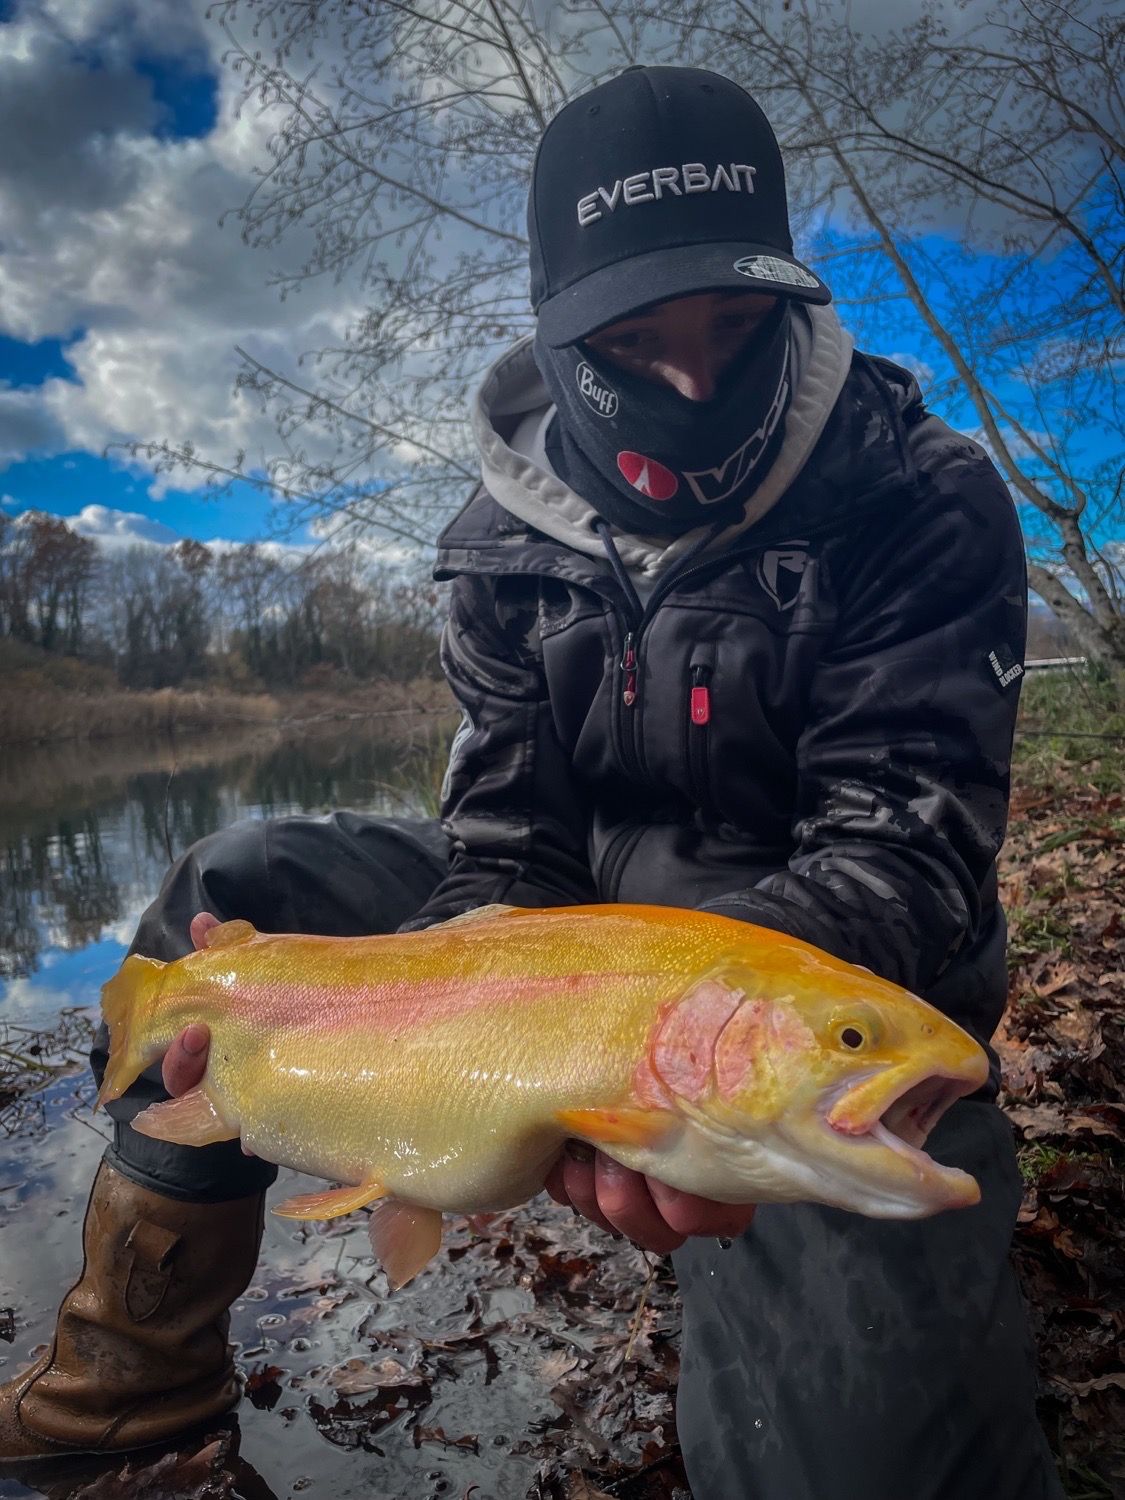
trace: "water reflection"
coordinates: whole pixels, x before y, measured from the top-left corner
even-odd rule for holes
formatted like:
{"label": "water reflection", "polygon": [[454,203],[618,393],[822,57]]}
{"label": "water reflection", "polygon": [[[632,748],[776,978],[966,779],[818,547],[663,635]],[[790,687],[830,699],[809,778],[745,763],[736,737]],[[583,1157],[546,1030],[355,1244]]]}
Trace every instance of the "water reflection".
{"label": "water reflection", "polygon": [[60,747],[6,755],[0,777],[0,982],[27,979],[44,967],[47,955],[71,954],[108,937],[127,944],[130,929],[158,886],[171,857],[207,833],[243,818],[347,807],[389,812],[415,811],[445,742],[434,737],[395,747],[362,734],[333,729],[295,739],[254,727],[218,742],[201,740]]}

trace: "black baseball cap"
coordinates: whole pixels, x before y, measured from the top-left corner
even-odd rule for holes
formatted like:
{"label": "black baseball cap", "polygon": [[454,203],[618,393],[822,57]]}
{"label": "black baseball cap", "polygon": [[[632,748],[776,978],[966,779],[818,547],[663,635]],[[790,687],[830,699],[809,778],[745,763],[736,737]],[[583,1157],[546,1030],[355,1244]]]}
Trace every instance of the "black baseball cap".
{"label": "black baseball cap", "polygon": [[782,159],[774,132],[761,108],[741,86],[713,72],[695,68],[635,66],[568,103],[546,126],[533,166],[528,215],[532,305],[538,315],[540,335],[551,347],[563,347],[653,302],[708,290],[751,290],[823,305],[831,300],[831,290],[793,254]]}

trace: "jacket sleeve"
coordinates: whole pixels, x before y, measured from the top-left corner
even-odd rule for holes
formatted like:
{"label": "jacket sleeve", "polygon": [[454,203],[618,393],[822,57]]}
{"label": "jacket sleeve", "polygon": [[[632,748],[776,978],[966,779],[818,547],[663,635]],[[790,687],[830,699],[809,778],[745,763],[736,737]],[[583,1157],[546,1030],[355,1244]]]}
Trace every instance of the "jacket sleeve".
{"label": "jacket sleeve", "polygon": [[797,754],[798,790],[793,853],[786,868],[747,888],[708,900],[704,908],[786,932],[925,994],[960,951],[978,940],[984,891],[991,911],[995,860],[1006,829],[1010,760],[1026,630],[1026,588],[1023,545],[1013,505],[998,473],[980,449],[930,418],[911,446],[933,446],[946,460],[882,528],[866,524],[833,568],[838,615],[835,632],[813,678]]}
{"label": "jacket sleeve", "polygon": [[537,619],[534,604],[504,602],[503,581],[460,575],[455,581],[441,648],[443,670],[462,711],[462,721],[453,741],[441,795],[441,824],[452,841],[449,872],[422,910],[400,930],[416,930],[482,905],[496,902],[527,907],[581,904],[597,899],[587,859],[588,801],[557,739],[537,644]]}

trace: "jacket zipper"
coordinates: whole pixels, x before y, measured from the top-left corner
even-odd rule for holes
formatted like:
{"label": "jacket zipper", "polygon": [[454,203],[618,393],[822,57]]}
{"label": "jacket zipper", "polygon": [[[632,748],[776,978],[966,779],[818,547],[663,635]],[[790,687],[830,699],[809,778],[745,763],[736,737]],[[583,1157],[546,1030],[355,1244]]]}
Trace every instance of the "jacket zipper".
{"label": "jacket zipper", "polygon": [[620,674],[620,707],[618,717],[622,760],[629,776],[639,780],[642,776],[639,743],[640,715],[636,707],[639,688],[639,662],[637,644],[639,629],[638,625],[627,626],[618,665]]}
{"label": "jacket zipper", "polygon": [[686,745],[689,783],[696,801],[701,810],[708,809],[710,802],[709,745],[712,716],[711,681],[713,674],[713,645],[708,642],[693,646],[689,662],[689,689],[687,707]]}
{"label": "jacket zipper", "polygon": [[636,701],[637,667],[634,632],[630,630],[625,635],[622,658],[620,663],[623,674],[622,702],[626,708],[632,708]]}

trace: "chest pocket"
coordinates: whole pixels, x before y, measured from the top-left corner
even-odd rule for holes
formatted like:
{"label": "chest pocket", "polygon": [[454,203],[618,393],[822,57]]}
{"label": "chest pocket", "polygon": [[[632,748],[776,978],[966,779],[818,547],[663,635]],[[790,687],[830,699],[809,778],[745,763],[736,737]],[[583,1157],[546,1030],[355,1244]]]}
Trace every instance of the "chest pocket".
{"label": "chest pocket", "polygon": [[674,789],[702,819],[748,828],[764,817],[768,808],[791,807],[796,778],[796,745],[807,710],[809,690],[834,612],[820,593],[820,563],[814,552],[794,540],[739,559],[733,568],[694,591],[674,591],[662,604],[641,639],[637,738],[638,764],[649,785]]}

